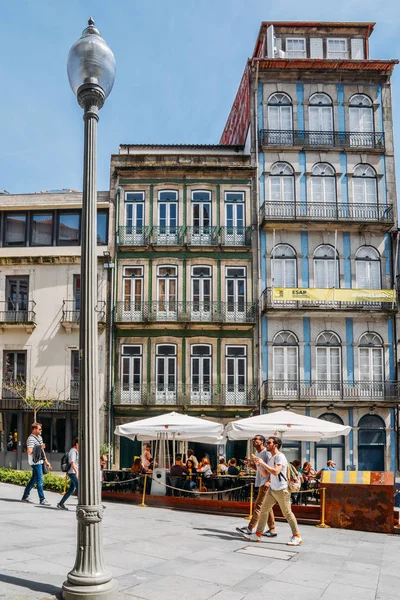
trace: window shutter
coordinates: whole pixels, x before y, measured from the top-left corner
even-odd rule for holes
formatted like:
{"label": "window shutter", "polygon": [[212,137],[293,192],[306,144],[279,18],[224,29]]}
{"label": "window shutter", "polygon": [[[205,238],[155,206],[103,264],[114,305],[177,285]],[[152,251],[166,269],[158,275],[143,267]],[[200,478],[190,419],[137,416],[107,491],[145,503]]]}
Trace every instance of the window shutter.
{"label": "window shutter", "polygon": [[361,38],[354,38],[352,39],[351,40],[351,58],[354,60],[361,60],[365,58],[364,51],[364,40]]}
{"label": "window shutter", "polygon": [[367,261],[356,260],[356,287],[359,289],[369,289],[368,281],[367,272],[368,265]]}
{"label": "window shutter", "polygon": [[280,52],[282,49],[282,39],[280,38],[275,38],[275,56],[279,58],[280,56]]}
{"label": "window shutter", "polygon": [[322,38],[311,38],[310,41],[310,57],[313,58],[322,59],[323,57],[323,42]]}

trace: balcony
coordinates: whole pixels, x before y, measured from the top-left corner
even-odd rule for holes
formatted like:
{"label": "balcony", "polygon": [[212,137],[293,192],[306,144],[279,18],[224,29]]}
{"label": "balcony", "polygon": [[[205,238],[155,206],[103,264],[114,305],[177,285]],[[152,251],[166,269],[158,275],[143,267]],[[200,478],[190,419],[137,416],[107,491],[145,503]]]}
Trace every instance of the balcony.
{"label": "balcony", "polygon": [[[67,333],[69,333],[75,329],[79,329],[80,319],[80,308],[76,309],[77,304],[75,300],[63,300],[63,306],[62,310],[61,323]],[[105,301],[98,301],[95,310],[97,314],[97,319],[99,328],[103,327],[106,321],[106,305]]]}
{"label": "balcony", "polygon": [[261,221],[291,221],[295,220],[300,221],[333,221],[352,222],[364,224],[366,222],[377,222],[391,225],[394,221],[393,206],[389,205],[350,203],[345,204],[335,203],[313,202],[283,202],[265,201],[260,210],[260,215]]}
{"label": "balcony", "polygon": [[268,288],[264,290],[261,299],[261,311],[276,310],[334,310],[357,311],[393,311],[397,310],[397,295],[395,290],[388,290],[370,289],[366,290],[351,288]]}
{"label": "balcony", "polygon": [[398,382],[386,382],[356,381],[353,383],[336,381],[310,382],[294,380],[268,380],[263,383],[262,388],[262,399],[268,401],[319,401],[328,402],[333,401],[358,402],[399,402],[399,388],[400,386]]}
{"label": "balcony", "polygon": [[230,227],[224,226],[188,227],[164,227],[144,226],[140,227],[126,226],[120,226],[119,231],[118,242],[120,246],[180,246],[184,245],[193,246],[251,246],[251,227]]}
{"label": "balcony", "polygon": [[124,389],[114,389],[114,403],[118,405],[149,406],[164,406],[168,405],[175,406],[255,406],[258,402],[258,392],[256,387],[252,386],[204,385],[172,385],[162,386],[152,383],[150,387],[144,386],[134,386]]}
{"label": "balcony", "polygon": [[73,401],[78,401],[79,399],[80,384],[80,380],[77,378],[72,378],[70,382],[70,400]]}
{"label": "balcony", "polygon": [[140,301],[131,303],[125,302],[116,302],[115,315],[115,320],[117,323],[154,322],[207,323],[225,323],[246,324],[255,323],[256,317],[256,303],[203,302],[181,301],[156,301],[152,302]]}
{"label": "balcony", "polygon": [[0,304],[0,329],[25,329],[27,333],[31,333],[36,326],[36,314],[34,310],[36,303],[33,301],[28,301],[14,305],[11,301],[2,301]]}
{"label": "balcony", "polygon": [[[0,402],[0,409],[21,410],[28,412],[33,412],[32,408],[26,404],[21,400],[21,396],[24,392],[25,382],[21,380],[22,384],[9,379],[3,379],[2,384],[2,396]],[[38,407],[38,413],[57,411],[74,411],[78,409],[78,401],[79,395],[73,397],[72,392],[72,381],[71,386],[70,398],[67,400],[58,400],[50,401],[49,405],[47,406]],[[13,389],[14,383],[20,387]]]}
{"label": "balcony", "polygon": [[332,148],[356,150],[361,149],[376,149],[382,151],[385,149],[385,134],[381,132],[343,132],[333,131],[283,130],[261,129],[259,135],[260,145],[269,147],[274,146],[280,147],[283,146],[294,146],[304,148]]}

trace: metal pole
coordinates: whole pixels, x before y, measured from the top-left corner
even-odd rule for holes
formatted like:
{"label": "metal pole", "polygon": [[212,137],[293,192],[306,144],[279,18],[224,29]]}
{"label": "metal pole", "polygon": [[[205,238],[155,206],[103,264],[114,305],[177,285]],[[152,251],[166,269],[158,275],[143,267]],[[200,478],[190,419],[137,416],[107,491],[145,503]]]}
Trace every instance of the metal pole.
{"label": "metal pole", "polygon": [[321,498],[321,519],[320,523],[315,526],[318,528],[330,528],[330,526],[326,524],[325,523],[325,494],[326,488],[320,488]]}
{"label": "metal pole", "polygon": [[107,600],[115,600],[117,583],[107,570],[103,556],[102,527],[103,511],[100,494],[100,447],[99,414],[100,403],[98,391],[98,340],[97,321],[95,309],[97,301],[97,190],[96,186],[97,172],[97,132],[98,112],[105,100],[105,94],[100,86],[89,83],[81,86],[78,91],[78,102],[84,110],[84,164],[83,179],[81,265],[80,358],[79,436],[80,465],[77,514],[77,550],[75,564],[63,585],[63,599],[68,600],[76,600],[84,598]]}
{"label": "metal pole", "polygon": [[255,483],[251,482],[250,487],[250,506],[249,515],[245,517],[245,519],[250,521],[252,519],[253,511],[253,494],[254,484]]}

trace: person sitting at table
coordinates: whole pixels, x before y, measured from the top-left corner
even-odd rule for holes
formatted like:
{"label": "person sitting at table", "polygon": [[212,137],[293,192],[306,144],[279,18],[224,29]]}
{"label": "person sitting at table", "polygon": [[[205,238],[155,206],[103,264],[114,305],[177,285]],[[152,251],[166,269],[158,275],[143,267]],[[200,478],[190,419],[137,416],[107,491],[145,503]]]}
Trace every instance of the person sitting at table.
{"label": "person sitting at table", "polygon": [[228,465],[227,467],[226,461],[224,457],[220,457],[218,466],[217,467],[217,474],[220,475],[224,475],[226,474],[228,470]]}
{"label": "person sitting at table", "polygon": [[212,476],[212,472],[210,464],[210,460],[206,457],[204,457],[200,462],[197,471],[202,473],[205,480]]}
{"label": "person sitting at table", "polygon": [[[302,477],[301,490],[305,491],[313,487],[314,482],[315,484],[316,472],[312,466],[310,461],[306,461],[301,469],[297,470]],[[300,495],[303,497],[301,499],[306,506],[308,503],[309,494],[305,493]]]}
{"label": "person sitting at table", "polygon": [[198,460],[194,454],[194,453],[193,449],[188,449],[187,452],[187,460],[191,459],[193,463],[195,468],[197,469],[199,465],[199,464]]}
{"label": "person sitting at table", "polygon": [[151,455],[151,445],[149,444],[147,444],[143,456],[143,464],[145,469],[148,469],[150,463],[153,459]]}
{"label": "person sitting at table", "polygon": [[[184,489],[186,480],[188,473],[187,467],[183,464],[181,455],[176,455],[175,464],[171,466],[170,472],[170,476],[171,486],[180,489]],[[178,494],[178,490],[173,490],[174,496]]]}
{"label": "person sitting at table", "polygon": [[133,492],[138,488],[141,493],[143,490],[143,478],[140,477],[146,473],[146,471],[144,468],[140,457],[136,457],[131,467],[131,471],[133,475],[133,479],[136,480],[133,485]]}
{"label": "person sitting at table", "polygon": [[227,474],[229,475],[238,476],[240,472],[238,468],[237,467],[237,463],[236,458],[231,458],[228,463],[228,467]]}

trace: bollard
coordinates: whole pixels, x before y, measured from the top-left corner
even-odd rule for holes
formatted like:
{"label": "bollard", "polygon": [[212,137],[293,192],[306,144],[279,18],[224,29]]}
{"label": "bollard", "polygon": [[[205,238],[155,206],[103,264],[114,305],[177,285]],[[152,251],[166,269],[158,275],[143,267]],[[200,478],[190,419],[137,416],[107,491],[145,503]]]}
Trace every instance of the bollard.
{"label": "bollard", "polygon": [[321,519],[320,523],[315,526],[318,528],[330,528],[330,526],[326,524],[325,523],[325,494],[326,488],[320,488],[321,498]]}
{"label": "bollard", "polygon": [[146,490],[147,478],[147,474],[145,474],[144,479],[144,484],[143,488],[142,501],[138,506],[143,507],[147,507],[147,506],[144,501],[145,499]]}
{"label": "bollard", "polygon": [[245,517],[245,519],[250,521],[252,519],[253,507],[253,494],[254,484],[252,481],[250,484],[250,508],[249,515]]}

